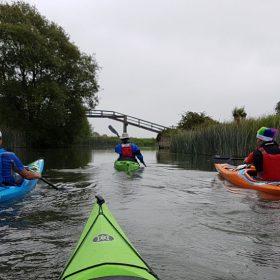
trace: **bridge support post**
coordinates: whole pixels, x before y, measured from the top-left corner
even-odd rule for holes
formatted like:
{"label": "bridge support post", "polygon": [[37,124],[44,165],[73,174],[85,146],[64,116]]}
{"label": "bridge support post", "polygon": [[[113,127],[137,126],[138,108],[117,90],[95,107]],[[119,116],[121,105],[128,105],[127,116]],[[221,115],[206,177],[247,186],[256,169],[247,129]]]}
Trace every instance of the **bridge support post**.
{"label": "bridge support post", "polygon": [[127,121],[127,117],[125,114],[124,118],[123,127],[123,133],[127,133],[127,128],[128,124]]}

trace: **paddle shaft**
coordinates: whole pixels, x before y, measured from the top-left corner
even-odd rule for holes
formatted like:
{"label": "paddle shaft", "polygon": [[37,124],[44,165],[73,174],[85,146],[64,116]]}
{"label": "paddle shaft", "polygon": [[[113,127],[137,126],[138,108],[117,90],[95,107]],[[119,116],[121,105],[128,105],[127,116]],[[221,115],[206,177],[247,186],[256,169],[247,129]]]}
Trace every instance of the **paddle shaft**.
{"label": "paddle shaft", "polygon": [[229,160],[244,160],[245,157],[226,157],[220,156],[217,156],[213,157],[214,159]]}
{"label": "paddle shaft", "polygon": [[42,177],[39,179],[41,180],[55,189],[58,190],[59,188],[46,179]]}
{"label": "paddle shaft", "polygon": [[245,157],[234,157],[226,156],[216,155],[212,157],[213,162],[216,163],[226,163],[233,164],[233,161],[243,161]]}
{"label": "paddle shaft", "polygon": [[144,161],[143,159],[141,162],[146,168],[147,166]]}

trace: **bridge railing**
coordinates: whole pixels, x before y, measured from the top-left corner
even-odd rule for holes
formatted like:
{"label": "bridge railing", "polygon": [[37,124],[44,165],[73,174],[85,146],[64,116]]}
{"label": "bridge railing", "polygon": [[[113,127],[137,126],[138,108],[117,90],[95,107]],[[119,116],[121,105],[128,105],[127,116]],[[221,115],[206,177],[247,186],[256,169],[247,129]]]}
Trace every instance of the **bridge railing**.
{"label": "bridge railing", "polygon": [[122,122],[127,126],[128,124],[141,128],[158,133],[163,131],[164,130],[168,129],[168,127],[151,122],[138,118],[128,115],[123,114],[118,112],[106,110],[92,110],[87,113],[87,117],[100,118],[107,118],[114,119],[114,120]]}

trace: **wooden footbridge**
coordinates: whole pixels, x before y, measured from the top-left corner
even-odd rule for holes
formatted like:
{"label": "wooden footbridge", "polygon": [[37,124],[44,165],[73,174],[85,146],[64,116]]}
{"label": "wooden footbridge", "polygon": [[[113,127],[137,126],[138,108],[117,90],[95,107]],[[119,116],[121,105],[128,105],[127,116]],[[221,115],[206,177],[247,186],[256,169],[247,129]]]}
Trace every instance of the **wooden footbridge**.
{"label": "wooden footbridge", "polygon": [[86,116],[89,118],[107,118],[115,120],[123,123],[123,132],[127,132],[127,126],[130,125],[134,126],[150,131],[157,133],[159,133],[167,129],[168,129],[168,127],[151,122],[141,119],[127,115],[113,111],[103,110],[91,110],[89,111],[88,111]]}

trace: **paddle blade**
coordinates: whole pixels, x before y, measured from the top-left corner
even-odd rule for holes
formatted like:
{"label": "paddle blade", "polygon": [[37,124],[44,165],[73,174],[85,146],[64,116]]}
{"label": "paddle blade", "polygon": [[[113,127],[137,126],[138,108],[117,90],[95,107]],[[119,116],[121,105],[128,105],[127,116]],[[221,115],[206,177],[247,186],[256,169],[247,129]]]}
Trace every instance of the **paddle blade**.
{"label": "paddle blade", "polygon": [[108,127],[110,131],[119,137],[120,137],[117,131],[110,125]]}

